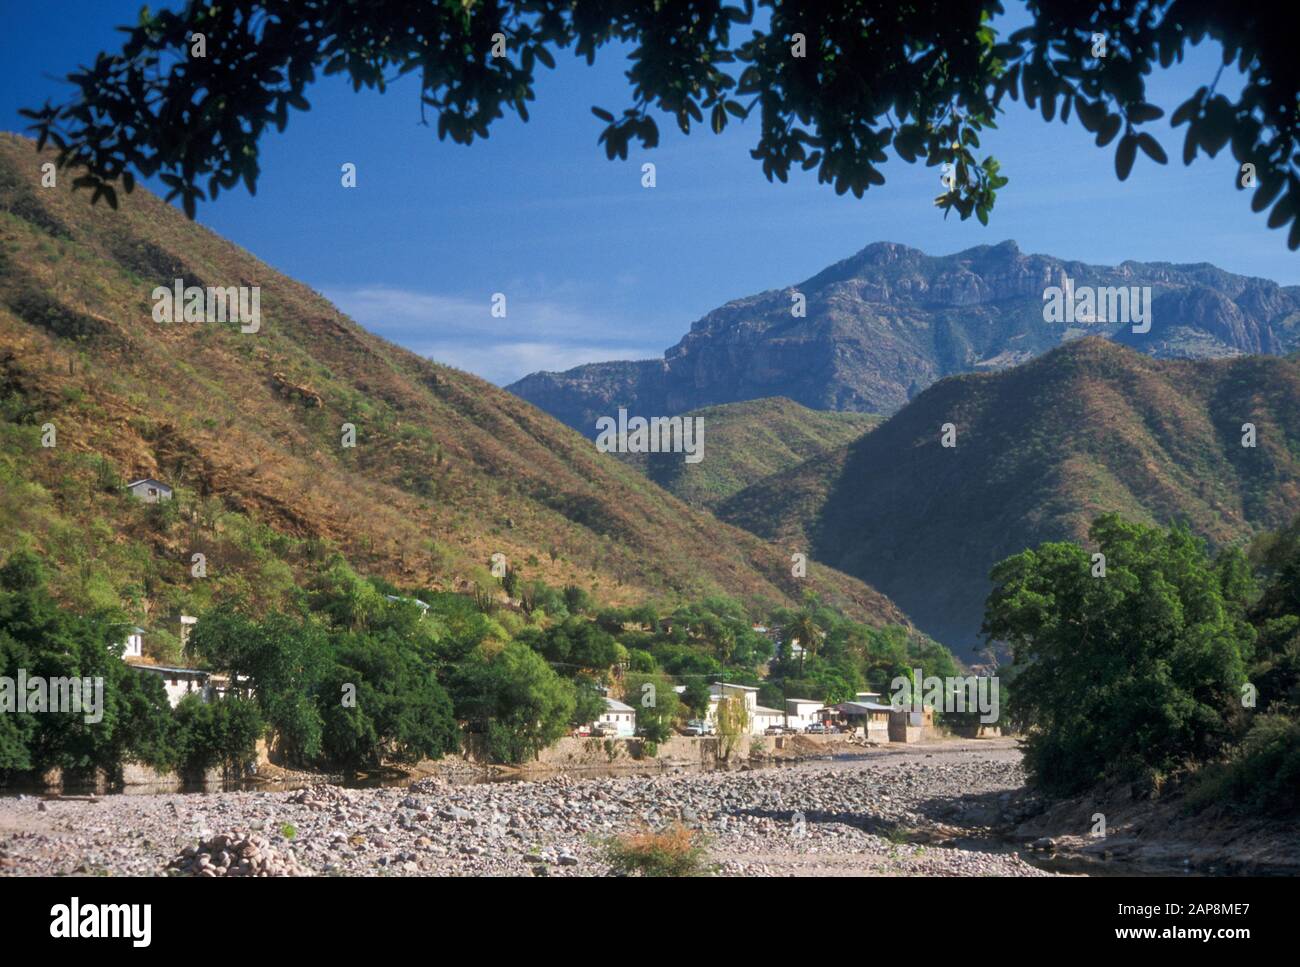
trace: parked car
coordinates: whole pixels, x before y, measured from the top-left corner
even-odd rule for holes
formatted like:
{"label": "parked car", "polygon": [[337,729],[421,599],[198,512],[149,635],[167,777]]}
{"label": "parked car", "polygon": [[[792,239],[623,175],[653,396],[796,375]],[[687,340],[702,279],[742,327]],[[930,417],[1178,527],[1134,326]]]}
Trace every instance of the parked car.
{"label": "parked car", "polygon": [[574,729],[571,734],[577,737],[589,737],[592,733],[591,725],[583,725]]}
{"label": "parked car", "polygon": [[764,731],[764,735],[773,736],[777,736],[786,734],[786,730],[785,727],[777,725],[773,725],[767,727]]}
{"label": "parked car", "polygon": [[812,723],[805,728],[805,732],[809,734],[824,734],[828,731],[826,726],[821,723]]}
{"label": "parked car", "polygon": [[600,737],[616,737],[618,734],[618,728],[614,723],[596,723],[593,727],[593,735]]}
{"label": "parked car", "polygon": [[714,734],[714,729],[709,723],[703,720],[690,720],[681,730],[681,734],[689,736],[704,736]]}

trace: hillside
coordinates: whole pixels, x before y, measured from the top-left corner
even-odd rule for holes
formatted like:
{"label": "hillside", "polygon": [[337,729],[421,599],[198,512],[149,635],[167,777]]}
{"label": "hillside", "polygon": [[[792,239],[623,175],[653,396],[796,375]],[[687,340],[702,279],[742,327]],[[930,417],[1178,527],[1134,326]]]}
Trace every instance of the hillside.
{"label": "hillside", "polygon": [[[1246,354],[1281,354],[1300,348],[1300,288],[1227,273],[1210,265],[1125,262],[1112,268],[1020,252],[1014,241],[937,257],[895,243],[876,243],[798,284],[729,302],[695,322],[687,335],[660,360],[591,364],[561,373],[533,373],[506,388],[589,435],[595,419],[621,405],[643,415],[669,415],[720,403],[783,396],[813,409],[892,413],[933,382],[949,375],[1005,369],[1083,335],[1103,335],[1160,358],[1223,358]],[[1116,322],[1045,322],[1044,289],[1072,280],[1076,292],[1087,286],[1151,287],[1151,331],[1140,336]],[[792,316],[792,298],[796,292],[807,298],[806,318]]]}
{"label": "hillside", "polygon": [[[71,191],[67,172],[51,190],[39,187],[39,157],[27,139],[0,134],[0,548],[32,546],[56,562],[55,588],[62,598],[86,605],[124,605],[137,615],[200,607],[220,595],[235,592],[267,608],[296,593],[337,549],[359,570],[405,587],[464,589],[483,580],[490,555],[501,552],[525,577],[589,588],[609,604],[720,592],[750,601],[793,602],[808,587],[872,624],[905,620],[892,603],[857,581],[819,567],[799,588],[789,575],[788,553],[692,509],[541,411],[469,374],[426,361],[363,330],[319,296],[139,189],[115,211]],[[151,293],[178,278],[200,286],[260,286],[261,329],[243,334],[234,323],[155,322]],[[149,475],[177,486],[177,500],[151,509],[125,495],[121,483]],[[194,552],[206,554],[208,577],[190,577]],[[44,424],[54,424],[57,446],[41,446]],[[342,447],[344,423],[355,426],[356,447]]]}
{"label": "hillside", "polygon": [[869,414],[814,411],[782,397],[715,406],[689,412],[684,416],[704,419],[706,459],[690,465],[676,454],[627,454],[623,459],[669,491],[694,506],[711,508],[735,493],[769,475],[790,468],[822,452],[850,442],[879,423],[882,418]]}
{"label": "hillside", "polygon": [[[844,447],[769,478],[733,496],[717,509],[720,517],[793,547],[807,547],[816,559],[867,580],[897,601],[923,630],[960,649],[976,642],[992,564],[1042,541],[1084,538],[1089,521],[1109,510],[1143,522],[1183,522],[1218,545],[1288,522],[1300,504],[1300,360],[1257,356],[1211,361],[1158,360],[1095,337],[1071,343],[1025,365],[1004,372],[956,377],[939,382],[878,428]],[[1257,425],[1258,447],[1243,448],[1241,426],[1248,421]],[[940,447],[941,425],[956,424],[956,448]]]}

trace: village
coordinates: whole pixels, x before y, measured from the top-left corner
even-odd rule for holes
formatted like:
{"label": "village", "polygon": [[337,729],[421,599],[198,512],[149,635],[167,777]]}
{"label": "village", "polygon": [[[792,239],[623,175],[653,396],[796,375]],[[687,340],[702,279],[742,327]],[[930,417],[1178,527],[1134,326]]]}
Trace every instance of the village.
{"label": "village", "polygon": [[[773,708],[758,704],[759,687],[718,681],[709,683],[710,702],[705,717],[686,720],[675,727],[678,734],[685,737],[715,737],[719,731],[719,707],[725,702],[736,703],[736,731],[751,737],[778,737],[794,735],[840,735],[877,743],[922,741],[932,736],[934,729],[933,706],[899,707],[883,701],[881,692],[860,691],[851,700],[828,705],[818,700],[796,697],[785,699],[784,708]],[[230,689],[228,677],[199,668],[155,663],[146,658],[144,649],[145,627],[131,627],[121,647],[121,658],[138,672],[159,676],[173,709],[190,693],[205,702],[221,699]],[[617,697],[609,685],[602,685],[606,710],[595,720],[572,730],[571,737],[632,741],[643,734],[637,723],[637,708]],[[171,501],[174,489],[165,482],[149,477],[129,481],[125,487],[132,497],[146,505]],[[192,631],[198,620],[194,615],[176,614],[166,619],[184,654]],[[755,624],[752,631],[770,637],[779,649],[787,646],[796,657],[802,651],[796,638],[784,645],[777,630]],[[427,611],[427,605],[417,599],[388,595],[390,601],[407,601]],[[620,669],[614,668],[612,679],[617,687]],[[681,696],[687,687],[677,684],[674,690]]]}
{"label": "village", "polygon": [[[852,736],[872,742],[916,742],[931,737],[934,725],[933,706],[917,709],[882,703],[879,692],[858,692],[852,700],[827,706],[819,701],[801,698],[787,698],[784,709],[775,709],[757,704],[759,687],[720,682],[710,683],[710,704],[705,719],[691,719],[677,730],[682,736],[717,736],[719,729],[719,708],[724,700],[734,701],[743,708],[744,735],[773,737],[802,734]],[[631,739],[638,735],[635,707],[607,696],[605,713],[589,726],[575,730],[573,735]],[[680,695],[686,686],[675,686]]]}

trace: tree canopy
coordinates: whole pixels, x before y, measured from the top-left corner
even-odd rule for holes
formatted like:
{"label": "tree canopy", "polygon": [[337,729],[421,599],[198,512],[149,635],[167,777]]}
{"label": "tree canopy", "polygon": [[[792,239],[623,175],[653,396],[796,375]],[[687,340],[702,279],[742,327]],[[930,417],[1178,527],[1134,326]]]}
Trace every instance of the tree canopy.
{"label": "tree canopy", "polygon": [[[1005,178],[995,157],[976,158],[982,130],[992,127],[1008,96],[1040,111],[1045,122],[1077,120],[1103,148],[1116,140],[1115,173],[1125,180],[1139,151],[1162,165],[1168,156],[1149,128],[1165,112],[1146,100],[1146,76],[1182,60],[1188,47],[1210,39],[1222,48],[1222,67],[1174,110],[1171,124],[1186,127],[1183,162],[1230,147],[1255,212],[1270,208],[1269,228],[1291,225],[1287,245],[1300,248],[1298,72],[1289,33],[1260,7],[1185,0],[1030,0],[1030,25],[1000,37],[991,22],[1004,10],[998,0],[848,0],[832,5],[803,0],[671,3],[654,0],[516,0],[493,2],[354,3],[347,0],[231,0],[218,4],[188,2],[182,11],[142,11],[122,47],[67,75],[75,90],[68,102],[26,110],[40,144],[55,143],[62,163],[85,170],[76,183],[116,206],[116,182],[131,192],[136,174],[159,177],[192,218],[199,203],[243,182],[253,192],[260,172],[258,142],[269,126],[283,131],[292,110],[309,110],[306,89],[322,75],[345,74],[354,88],[384,89],[398,76],[419,74],[421,119],[458,144],[481,139],[508,110],[526,121],[539,67],[554,68],[556,52],[570,49],[590,64],[603,47],[626,51],[631,103],[619,112],[593,105],[607,157],[626,158],[632,141],[647,149],[659,144],[658,114],[688,133],[698,125],[720,133],[730,120],[759,115],[758,140],[751,153],[769,179],[786,180],[794,166],[816,171],[820,181],[857,196],[885,180],[880,168],[890,157],[951,167],[952,176],[936,205],[986,223]],[[1217,89],[1224,69],[1235,63],[1245,80],[1235,97]]]}
{"label": "tree canopy", "polygon": [[1048,791],[1073,793],[1101,780],[1163,774],[1179,766],[1208,760],[1229,742],[1255,644],[1255,631],[1243,617],[1251,587],[1236,580],[1237,570],[1225,562],[1241,552],[1225,551],[1216,563],[1200,540],[1181,528],[1164,531],[1107,515],[1094,522],[1089,534],[1104,559],[1104,573],[1089,552],[1074,542],[1049,543],[1004,560],[993,571],[984,627],[989,638],[1009,644],[1014,655],[1013,719],[1027,731],[1025,765],[1036,781]]}

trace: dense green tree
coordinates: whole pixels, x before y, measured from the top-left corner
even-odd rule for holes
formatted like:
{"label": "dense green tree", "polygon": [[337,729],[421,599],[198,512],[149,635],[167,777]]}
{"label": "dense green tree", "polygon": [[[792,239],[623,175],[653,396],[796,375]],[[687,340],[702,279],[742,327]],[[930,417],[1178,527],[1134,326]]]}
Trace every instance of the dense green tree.
{"label": "dense green tree", "polygon": [[604,671],[626,657],[626,652],[610,633],[600,628],[597,623],[578,617],[570,617],[545,629],[527,629],[518,637],[536,650],[561,673],[571,675],[580,670],[593,670]]}
{"label": "dense green tree", "polygon": [[638,648],[628,648],[628,661],[630,670],[634,672],[653,672],[658,669],[658,665],[653,655],[648,651]]}
{"label": "dense green tree", "polygon": [[327,570],[321,573],[313,583],[310,596],[311,609],[326,617],[328,621],[337,627],[352,630],[361,630],[387,609],[388,603],[383,593],[369,580],[359,575],[340,557],[336,557]]}
{"label": "dense green tree", "polygon": [[576,585],[570,584],[564,588],[563,595],[566,609],[570,615],[577,616],[590,611],[593,605],[590,594],[584,589]]}
{"label": "dense green tree", "polygon": [[1105,559],[1105,576],[1094,576],[1091,553],[1075,543],[1050,543],[1000,562],[993,572],[994,588],[987,602],[984,632],[992,640],[1009,644],[1017,667],[1015,713],[1027,733],[1026,766],[1036,781],[1051,792],[1075,792],[1108,776],[1129,777],[1159,773],[1213,756],[1230,736],[1226,720],[1239,700],[1254,635],[1221,583],[1221,575],[1201,541],[1182,529],[1163,531],[1107,515],[1094,522],[1089,537]]}
{"label": "dense green tree", "polygon": [[211,701],[204,701],[192,693],[183,698],[175,710],[174,732],[175,762],[183,775],[200,777],[209,769],[220,768],[229,775],[242,776],[256,760],[256,745],[266,729],[259,706],[253,701],[234,695]]}
{"label": "dense green tree", "polygon": [[573,683],[559,677],[533,649],[520,642],[510,642],[498,653],[490,657],[478,653],[455,672],[451,690],[458,717],[487,729],[495,755],[505,762],[520,762],[536,755],[566,732],[576,705]]}
{"label": "dense green tree", "polygon": [[604,693],[599,690],[597,681],[586,675],[580,675],[573,679],[574,687],[574,708],[570,716],[569,725],[575,727],[590,725],[606,712],[607,707]]}
{"label": "dense green tree", "polygon": [[329,685],[323,689],[324,752],[328,760],[350,769],[372,769],[386,763],[413,763],[425,758],[439,758],[460,749],[460,733],[450,697],[438,682],[433,670],[408,643],[393,635],[353,635],[340,643]]}
{"label": "dense green tree", "polygon": [[120,661],[120,645],[127,625],[120,615],[101,613],[83,616],[59,607],[46,589],[44,568],[34,553],[16,552],[0,569],[0,675],[17,682],[21,670],[29,679],[75,679],[90,680],[90,689],[81,702],[103,702],[97,710],[83,704],[82,711],[8,712],[0,714],[7,722],[0,730],[0,771],[43,771],[57,767],[73,774],[101,770],[115,778],[124,761],[132,760],[162,767],[170,765],[169,709],[160,681],[149,681]]}
{"label": "dense green tree", "polygon": [[257,622],[227,606],[205,613],[191,634],[190,647],[211,669],[228,674],[233,691],[258,703],[268,724],[276,731],[289,754],[300,759],[312,759],[321,753],[322,718],[320,709],[322,681],[330,668],[332,647],[325,629],[312,619],[302,620],[276,613]]}
{"label": "dense green tree", "polygon": [[671,680],[660,674],[648,673],[629,673],[624,680],[624,701],[635,709],[638,734],[658,744],[665,741],[673,735],[673,726],[681,711],[682,705]]}
{"label": "dense green tree", "polygon": [[540,579],[524,583],[521,593],[522,608],[530,615],[539,610],[548,618],[561,619],[570,616],[563,592],[549,586]]}
{"label": "dense green tree", "polygon": [[1294,715],[1300,712],[1300,518],[1286,528],[1258,539],[1251,548],[1251,555],[1257,562],[1266,585],[1250,610],[1249,617],[1258,634],[1257,646],[1249,678],[1258,691],[1257,708],[1262,713],[1276,706]]}
{"label": "dense green tree", "polygon": [[703,679],[695,678],[685,683],[685,690],[681,696],[682,703],[698,718],[703,718],[707,713],[711,699],[711,694],[708,684]]}
{"label": "dense green tree", "polygon": [[797,644],[801,650],[801,665],[807,658],[816,656],[825,633],[809,609],[805,609],[795,614],[790,623],[783,628],[783,636],[788,650]]}

